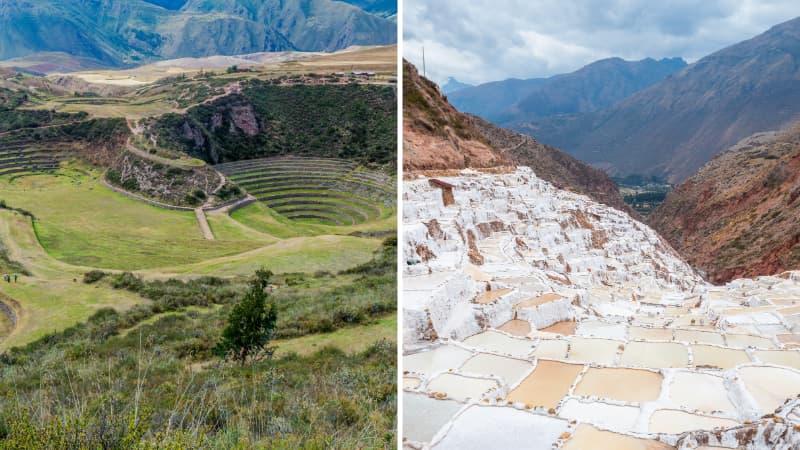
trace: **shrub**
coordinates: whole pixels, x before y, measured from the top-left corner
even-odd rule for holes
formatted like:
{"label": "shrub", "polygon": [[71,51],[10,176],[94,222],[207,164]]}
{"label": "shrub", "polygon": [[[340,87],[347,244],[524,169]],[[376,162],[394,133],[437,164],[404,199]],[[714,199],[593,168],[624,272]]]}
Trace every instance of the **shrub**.
{"label": "shrub", "polygon": [[105,272],[98,270],[92,270],[92,271],[85,273],[83,277],[83,283],[88,284],[92,284],[102,279],[106,274]]}

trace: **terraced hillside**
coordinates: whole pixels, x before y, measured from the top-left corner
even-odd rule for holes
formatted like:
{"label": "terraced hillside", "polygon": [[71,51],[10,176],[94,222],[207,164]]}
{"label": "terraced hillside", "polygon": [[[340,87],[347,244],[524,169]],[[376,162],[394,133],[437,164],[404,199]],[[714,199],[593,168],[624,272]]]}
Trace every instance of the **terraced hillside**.
{"label": "terraced hillside", "polygon": [[367,169],[352,161],[328,158],[279,157],[224,163],[214,167],[257,199],[279,214],[291,220],[338,226],[355,225],[384,217],[394,209],[396,200],[395,193],[395,180],[383,173]]}
{"label": "terraced hillside", "polygon": [[20,138],[11,138],[3,141],[0,145],[0,176],[7,175],[14,175],[37,172],[50,172],[57,168],[60,161],[70,154],[67,152],[43,148],[42,146],[35,145],[28,139],[22,137]]}

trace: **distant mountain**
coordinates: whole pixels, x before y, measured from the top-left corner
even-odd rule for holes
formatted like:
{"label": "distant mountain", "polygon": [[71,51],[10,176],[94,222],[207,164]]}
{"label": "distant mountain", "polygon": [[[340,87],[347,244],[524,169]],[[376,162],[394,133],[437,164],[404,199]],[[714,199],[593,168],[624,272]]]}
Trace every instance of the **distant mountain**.
{"label": "distant mountain", "polygon": [[397,0],[340,0],[358,7],[372,14],[385,18],[392,18],[396,16],[398,8],[397,4]]}
{"label": "distant mountain", "polygon": [[[46,52],[61,52],[80,58],[87,58],[105,66],[127,66],[163,59],[290,50],[311,51],[334,51],[354,45],[392,44],[396,41],[396,23],[344,2],[328,0],[21,0],[0,3],[0,60],[23,57]],[[385,2],[362,1],[376,7],[383,8]]]}
{"label": "distant mountain", "polygon": [[663,81],[624,100],[608,109],[592,113],[560,116],[514,124],[515,129],[535,136],[542,141],[562,148],[582,160],[606,169],[613,175],[654,175],[675,183],[686,179],[713,156],[751,134],[761,131],[779,129],[800,117],[800,17],[771,28],[759,36],[724,49],[703,58]]}
{"label": "distant mountain", "polygon": [[546,78],[522,80],[512,79],[484,84],[455,93],[450,98],[454,106],[461,111],[472,113],[497,123],[505,125],[561,114],[595,111],[606,108],[633,94],[662,80],[686,66],[686,62],[680,58],[666,58],[659,60],[649,58],[638,61],[627,61],[620,58],[610,58],[594,62],[574,72]]}
{"label": "distant mountain", "polygon": [[474,87],[473,85],[461,82],[453,77],[449,77],[443,85],[441,85],[441,90],[446,96],[453,92],[459,90],[467,88]]}
{"label": "distant mountain", "polygon": [[630,211],[625,205],[616,185],[605,173],[586,164],[555,148],[541,144],[534,139],[496,126],[480,118],[459,112],[449,104],[436,85],[420,75],[412,64],[404,61],[403,140],[404,154],[403,167],[407,173],[424,170],[438,171],[469,168],[501,170],[514,165],[530,166],[537,176],[563,189],[568,189],[587,195],[595,200],[625,211]]}
{"label": "distant mountain", "polygon": [[797,224],[800,213],[800,123],[783,134],[763,133],[749,137],[707,163],[695,174],[672,191],[663,203],[649,218],[650,225],[660,232],[693,266],[705,271],[710,281],[721,283],[736,278],[775,274],[788,270],[800,269],[800,229]]}

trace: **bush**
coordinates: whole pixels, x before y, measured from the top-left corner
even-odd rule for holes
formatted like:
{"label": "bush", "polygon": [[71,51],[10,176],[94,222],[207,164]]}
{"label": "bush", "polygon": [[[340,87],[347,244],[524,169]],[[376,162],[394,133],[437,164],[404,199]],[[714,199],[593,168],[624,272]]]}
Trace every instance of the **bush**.
{"label": "bush", "polygon": [[88,284],[92,284],[102,279],[106,274],[105,272],[98,270],[92,270],[92,271],[85,273],[83,277],[83,283]]}

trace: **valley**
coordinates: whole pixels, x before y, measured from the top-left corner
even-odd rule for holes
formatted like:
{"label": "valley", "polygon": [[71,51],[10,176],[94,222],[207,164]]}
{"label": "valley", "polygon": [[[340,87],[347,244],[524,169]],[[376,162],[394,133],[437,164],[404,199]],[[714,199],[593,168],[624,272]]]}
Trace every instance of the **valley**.
{"label": "valley", "polygon": [[[163,78],[147,66],[92,78],[80,73],[42,77],[3,70],[0,88],[4,120],[0,134],[0,271],[13,277],[0,285],[3,319],[0,323],[0,414],[2,439],[14,448],[74,446],[128,448],[125,441],[148,448],[224,446],[290,448],[299,446],[392,447],[396,404],[396,274],[396,47],[367,47],[330,54],[311,54],[213,71],[190,65]],[[270,271],[271,295],[278,317],[272,343],[276,356],[238,367],[219,359],[214,347],[229,315],[259,270]],[[355,375],[345,388],[337,380]],[[35,403],[16,403],[21,395]]]}

